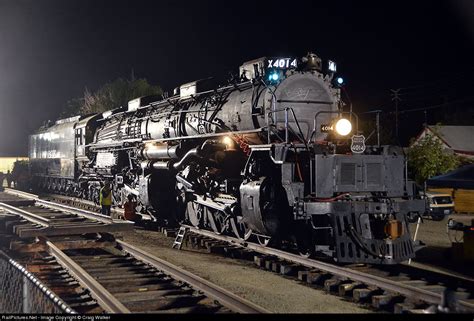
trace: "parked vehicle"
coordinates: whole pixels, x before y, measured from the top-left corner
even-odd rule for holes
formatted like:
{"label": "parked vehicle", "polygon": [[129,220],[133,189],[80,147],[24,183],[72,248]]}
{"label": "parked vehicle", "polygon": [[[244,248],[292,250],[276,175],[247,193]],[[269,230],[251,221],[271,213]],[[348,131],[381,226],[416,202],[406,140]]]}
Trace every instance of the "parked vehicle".
{"label": "parked vehicle", "polygon": [[409,213],[408,218],[409,222],[413,223],[416,222],[419,216],[428,217],[435,221],[441,221],[447,216],[454,212],[454,201],[449,193],[427,192],[425,193],[421,192],[421,198],[426,200],[426,211],[423,213]]}
{"label": "parked vehicle", "polygon": [[454,202],[450,194],[445,193],[441,193],[427,192],[426,197],[428,201],[429,208],[429,212],[427,213],[432,219],[436,221],[440,221],[444,219],[448,215],[452,214],[454,211]]}

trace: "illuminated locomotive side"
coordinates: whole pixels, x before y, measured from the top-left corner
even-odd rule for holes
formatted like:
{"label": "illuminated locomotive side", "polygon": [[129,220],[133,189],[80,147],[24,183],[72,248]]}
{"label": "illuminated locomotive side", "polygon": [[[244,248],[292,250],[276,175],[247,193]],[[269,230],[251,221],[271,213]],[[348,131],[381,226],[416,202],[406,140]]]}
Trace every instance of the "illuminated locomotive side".
{"label": "illuminated locomotive side", "polygon": [[[325,73],[320,59],[314,53],[302,58],[263,58],[248,62],[240,67],[239,76],[225,86],[219,87],[207,79],[183,85],[173,95],[156,101],[147,97],[131,101],[128,106],[87,118],[72,120],[72,127],[75,131],[76,168],[74,177],[67,179],[68,190],[90,199],[96,199],[98,189],[104,180],[113,181],[114,201],[120,205],[128,193],[138,195],[142,209],[164,223],[184,222],[219,233],[232,234],[243,239],[253,238],[264,244],[285,242],[296,245],[301,253],[325,257],[342,262],[369,262],[385,264],[397,263],[414,256],[413,242],[410,237],[406,215],[410,212],[420,212],[425,204],[411,196],[404,175],[404,156],[388,146],[365,148],[363,138],[357,131],[357,115],[343,110],[343,104],[334,74],[336,65],[330,61]],[[42,176],[42,187],[48,179]]]}

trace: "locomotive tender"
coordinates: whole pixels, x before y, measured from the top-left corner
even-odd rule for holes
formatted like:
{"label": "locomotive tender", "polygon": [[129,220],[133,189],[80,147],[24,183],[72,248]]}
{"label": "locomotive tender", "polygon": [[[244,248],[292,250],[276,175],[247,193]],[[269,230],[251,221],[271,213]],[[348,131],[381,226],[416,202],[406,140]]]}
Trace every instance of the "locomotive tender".
{"label": "locomotive tender", "polygon": [[126,106],[102,113],[59,120],[30,137],[30,167],[35,189],[97,200],[100,187],[106,180],[112,182],[114,203],[120,206],[130,192],[138,197],[141,212],[146,212],[163,223],[174,224],[183,222],[218,233],[230,234],[245,240],[252,238],[266,246],[269,242],[294,244],[303,255],[313,255],[341,262],[364,262],[382,264],[394,264],[414,257],[414,244],[409,233],[407,213],[423,211],[424,202],[414,199],[405,175],[405,159],[398,149],[388,146],[363,146],[363,137],[357,131],[357,115],[344,110],[339,87],[335,83],[335,64],[330,61],[326,71],[319,56],[310,53],[304,58],[263,58],[245,63],[239,68],[239,75],[224,86],[215,86],[210,78],[182,85],[170,96],[137,98]]}

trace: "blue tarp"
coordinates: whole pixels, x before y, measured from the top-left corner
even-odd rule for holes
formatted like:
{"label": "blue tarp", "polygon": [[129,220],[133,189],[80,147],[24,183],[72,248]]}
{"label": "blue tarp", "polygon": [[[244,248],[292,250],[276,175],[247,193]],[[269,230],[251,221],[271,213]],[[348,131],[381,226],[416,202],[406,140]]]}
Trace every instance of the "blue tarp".
{"label": "blue tarp", "polygon": [[427,185],[431,187],[461,188],[462,189],[474,189],[474,164],[466,165],[448,173],[440,176],[433,177],[427,180]]}

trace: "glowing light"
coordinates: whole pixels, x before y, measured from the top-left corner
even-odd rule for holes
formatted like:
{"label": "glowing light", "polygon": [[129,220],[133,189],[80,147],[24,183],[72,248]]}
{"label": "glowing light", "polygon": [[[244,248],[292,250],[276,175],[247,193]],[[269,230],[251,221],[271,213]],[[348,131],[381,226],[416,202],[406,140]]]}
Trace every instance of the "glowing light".
{"label": "glowing light", "polygon": [[269,80],[273,81],[277,81],[279,78],[279,77],[278,73],[272,73],[274,74],[270,74],[269,79]]}
{"label": "glowing light", "polygon": [[339,135],[344,136],[348,135],[352,130],[352,125],[350,121],[346,119],[342,118],[337,121],[335,128],[336,131]]}
{"label": "glowing light", "polygon": [[344,79],[342,77],[338,77],[336,80],[339,85],[342,85],[344,83]]}
{"label": "glowing light", "polygon": [[227,148],[228,149],[232,148],[234,143],[232,139],[228,136],[224,136],[222,140],[223,144],[225,144]]}

